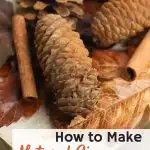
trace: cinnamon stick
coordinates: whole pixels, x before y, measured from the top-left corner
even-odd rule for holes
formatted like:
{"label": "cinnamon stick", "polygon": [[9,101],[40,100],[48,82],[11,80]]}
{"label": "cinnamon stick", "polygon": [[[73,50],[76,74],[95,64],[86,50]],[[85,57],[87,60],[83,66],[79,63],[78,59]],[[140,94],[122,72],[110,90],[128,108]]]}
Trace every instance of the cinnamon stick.
{"label": "cinnamon stick", "polygon": [[33,74],[33,72],[30,57],[29,50],[28,39],[26,25],[24,17],[20,15],[15,15],[12,22],[13,24],[13,32],[14,44],[15,46],[18,63],[19,70],[21,83],[23,99],[27,100],[28,101],[35,100],[38,98],[35,81]]}
{"label": "cinnamon stick", "polygon": [[128,63],[122,75],[123,78],[128,81],[132,81],[136,79],[136,77],[138,77],[143,70],[147,68],[146,67],[148,63],[149,61],[150,63],[150,31],[148,31],[144,38],[137,48],[136,49],[134,53]]}

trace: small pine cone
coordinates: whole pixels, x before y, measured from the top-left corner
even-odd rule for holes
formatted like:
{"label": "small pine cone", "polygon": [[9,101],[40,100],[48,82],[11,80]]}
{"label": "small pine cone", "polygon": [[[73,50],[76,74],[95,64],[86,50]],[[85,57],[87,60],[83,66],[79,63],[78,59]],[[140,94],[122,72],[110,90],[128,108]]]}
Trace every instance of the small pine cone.
{"label": "small pine cone", "polygon": [[35,35],[36,39],[35,43],[37,50],[37,54],[41,68],[43,69],[43,73],[48,84],[52,88],[56,98],[59,109],[65,112],[67,112],[73,115],[79,114],[84,115],[88,113],[93,109],[93,105],[96,103],[99,98],[100,89],[99,87],[100,83],[97,79],[98,73],[96,69],[92,68],[92,59],[88,57],[88,51],[85,47],[77,32],[72,31],[72,26],[70,22],[58,15],[49,14],[41,18],[37,23]]}
{"label": "small pine cone", "polygon": [[54,13],[61,15],[63,17],[68,17],[73,15],[76,16],[83,16],[84,14],[83,7],[82,9],[83,0],[57,0],[53,1],[47,0],[48,1],[42,0],[20,0],[19,2],[19,6],[17,10],[17,13],[22,15],[24,16],[26,20],[31,20],[31,21],[35,20],[40,17],[41,13],[44,15],[45,15],[45,13]]}
{"label": "small pine cone", "polygon": [[120,41],[121,40],[128,38],[129,36],[133,36],[140,32],[142,32],[145,28],[150,26],[150,1],[148,0],[111,0],[111,1],[104,3],[104,4],[96,14],[93,20],[92,27],[93,34],[97,37],[100,41],[101,46],[110,46],[110,45]]}

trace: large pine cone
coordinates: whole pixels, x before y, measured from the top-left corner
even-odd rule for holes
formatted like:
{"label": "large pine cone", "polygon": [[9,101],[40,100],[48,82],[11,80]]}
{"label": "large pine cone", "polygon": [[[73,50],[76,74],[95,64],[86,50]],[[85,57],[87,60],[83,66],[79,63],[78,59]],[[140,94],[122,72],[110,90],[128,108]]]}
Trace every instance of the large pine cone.
{"label": "large pine cone", "polygon": [[137,34],[138,32],[142,32],[145,28],[150,26],[150,0],[110,0],[109,2],[103,3],[105,4],[101,7],[99,12],[97,12],[93,20],[92,26],[93,34],[99,39],[102,46],[110,46],[110,45],[120,41],[120,40],[128,38],[129,36],[133,36]]}
{"label": "large pine cone", "polygon": [[72,31],[72,25],[65,19],[58,15],[49,14],[40,19],[37,24],[35,34],[36,38],[36,42],[35,42],[37,50],[37,55],[44,75],[48,84],[52,88],[56,98],[59,109],[65,112],[69,112],[71,115],[80,114],[84,115],[88,113],[93,109],[93,105],[96,103],[99,98],[100,89],[99,87],[100,83],[97,79],[98,73],[96,69],[92,68],[92,59],[88,57],[88,51],[85,47],[77,32]]}

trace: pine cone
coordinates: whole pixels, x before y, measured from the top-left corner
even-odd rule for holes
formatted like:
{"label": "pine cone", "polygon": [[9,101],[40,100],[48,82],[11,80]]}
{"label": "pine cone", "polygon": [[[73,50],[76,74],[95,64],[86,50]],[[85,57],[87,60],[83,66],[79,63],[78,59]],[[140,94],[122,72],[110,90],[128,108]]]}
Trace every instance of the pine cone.
{"label": "pine cone", "polygon": [[107,2],[101,7],[99,12],[97,12],[93,20],[92,26],[93,34],[100,40],[100,44],[103,46],[110,46],[110,45],[120,41],[120,40],[128,38],[129,36],[133,36],[137,34],[138,32],[142,32],[145,28],[150,26],[150,8],[149,10],[150,5],[150,1],[148,0],[135,0],[137,1],[129,0],[112,0],[108,2]]}
{"label": "pine cone", "polygon": [[79,4],[83,4],[83,0],[56,0],[57,2],[62,3],[73,2]]}
{"label": "pine cone", "polygon": [[36,30],[35,34],[36,38],[36,42],[37,54],[44,75],[48,84],[52,88],[56,98],[59,109],[65,112],[69,112],[71,115],[80,114],[84,115],[88,113],[93,109],[93,105],[96,103],[99,98],[100,89],[99,87],[100,83],[97,79],[98,73],[96,69],[92,68],[92,59],[88,57],[88,51],[85,47],[77,32],[72,31],[72,27],[70,23],[65,19],[58,15],[48,14],[50,15],[45,16],[37,22]]}
{"label": "pine cone", "polygon": [[53,1],[35,0],[20,0],[19,4],[20,8],[20,9],[17,10],[19,14],[23,15],[27,20],[35,20],[40,12],[41,14],[41,12],[46,10],[47,7],[50,10],[47,12],[52,13],[55,11],[55,12],[63,17],[68,17],[72,14],[81,16],[84,15],[83,9],[79,6],[83,4],[83,0],[57,0]]}

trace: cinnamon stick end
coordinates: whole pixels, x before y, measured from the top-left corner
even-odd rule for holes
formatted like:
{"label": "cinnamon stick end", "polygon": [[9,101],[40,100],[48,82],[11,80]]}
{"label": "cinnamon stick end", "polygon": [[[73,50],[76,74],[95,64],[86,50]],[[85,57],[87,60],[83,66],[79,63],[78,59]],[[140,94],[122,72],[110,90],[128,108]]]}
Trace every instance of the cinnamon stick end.
{"label": "cinnamon stick end", "polygon": [[23,99],[28,102],[33,102],[37,101],[38,97],[34,96],[36,97],[31,96],[33,97],[24,97]]}
{"label": "cinnamon stick end", "polygon": [[122,74],[121,77],[125,80],[130,82],[135,80],[137,75],[136,74],[135,70],[133,68],[129,67],[125,68],[125,69]]}

